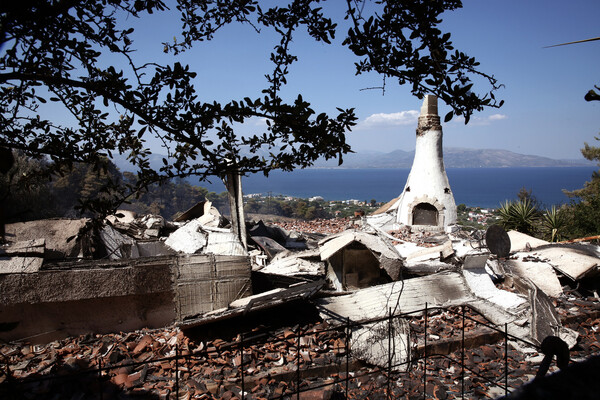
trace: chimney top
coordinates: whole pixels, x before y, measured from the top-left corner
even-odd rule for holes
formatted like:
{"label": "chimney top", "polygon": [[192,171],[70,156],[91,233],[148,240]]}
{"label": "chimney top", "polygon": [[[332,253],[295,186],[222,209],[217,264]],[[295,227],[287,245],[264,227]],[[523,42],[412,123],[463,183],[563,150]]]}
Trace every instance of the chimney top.
{"label": "chimney top", "polygon": [[438,115],[437,97],[434,95],[426,95],[424,99],[420,114],[421,116],[430,115]]}

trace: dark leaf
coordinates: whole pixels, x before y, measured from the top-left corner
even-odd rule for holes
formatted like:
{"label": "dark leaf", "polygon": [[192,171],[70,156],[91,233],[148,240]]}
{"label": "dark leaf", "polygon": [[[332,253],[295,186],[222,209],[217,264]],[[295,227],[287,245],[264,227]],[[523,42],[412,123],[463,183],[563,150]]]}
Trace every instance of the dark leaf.
{"label": "dark leaf", "polygon": [[444,122],[446,123],[450,121],[453,117],[455,112],[451,111],[447,113],[444,118]]}

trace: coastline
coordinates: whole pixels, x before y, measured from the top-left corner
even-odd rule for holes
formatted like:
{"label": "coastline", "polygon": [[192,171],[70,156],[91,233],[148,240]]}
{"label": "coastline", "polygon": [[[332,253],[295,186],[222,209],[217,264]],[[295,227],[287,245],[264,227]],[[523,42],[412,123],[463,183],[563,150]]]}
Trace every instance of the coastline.
{"label": "coastline", "polygon": [[[519,190],[523,187],[530,191],[546,206],[568,203],[569,199],[561,190],[572,190],[580,188],[591,179],[592,172],[599,168],[595,167],[533,167],[481,168],[446,168],[456,204],[465,204],[472,207],[497,208],[503,201],[515,199]],[[243,191],[245,195],[258,193],[289,196],[306,199],[316,196],[320,196],[327,200],[352,200],[369,201],[373,198],[379,202],[386,202],[400,195],[404,187],[410,168],[349,169],[321,169],[311,168],[291,172],[273,171],[266,179],[261,173],[242,177]],[[215,179],[212,183],[194,181],[190,183],[206,187],[211,191],[219,193],[225,190],[223,184]]]}

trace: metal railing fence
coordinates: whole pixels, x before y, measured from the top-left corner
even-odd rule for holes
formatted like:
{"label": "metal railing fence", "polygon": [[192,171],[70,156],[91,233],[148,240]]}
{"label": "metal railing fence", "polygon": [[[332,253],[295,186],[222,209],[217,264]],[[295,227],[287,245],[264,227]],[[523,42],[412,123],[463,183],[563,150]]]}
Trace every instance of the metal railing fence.
{"label": "metal railing fence", "polygon": [[[312,329],[304,330],[300,327],[285,337],[288,354],[280,354],[287,359],[294,359],[295,371],[288,371],[289,385],[282,393],[268,397],[272,399],[300,399],[301,393],[331,387],[348,398],[351,380],[358,378],[350,372],[353,351],[351,347],[352,333],[355,329],[373,324],[387,322],[387,365],[372,368],[360,376],[385,375],[387,398],[393,398],[393,382],[412,371],[422,368],[422,391],[424,400],[428,397],[428,378],[435,378],[434,372],[427,372],[434,361],[440,359],[460,367],[460,398],[465,398],[466,392],[465,381],[467,376],[473,376],[490,385],[499,387],[507,395],[510,390],[508,379],[509,375],[508,340],[520,341],[532,347],[536,346],[508,333],[508,326],[499,327],[467,314],[467,310],[474,311],[467,305],[448,308],[431,308],[426,303],[425,308],[408,313],[393,314],[391,308],[387,316],[359,322],[354,322],[347,318],[345,323],[316,331]],[[182,352],[179,343],[175,345],[173,355],[137,362],[122,362],[115,364],[105,362],[100,354],[95,361],[95,366],[70,373],[62,371],[58,374],[49,373],[43,376],[16,378],[12,376],[11,366],[6,360],[4,371],[0,371],[6,375],[4,381],[0,386],[0,394],[9,399],[27,397],[32,387],[47,381],[64,383],[75,380],[97,378],[95,398],[104,399],[103,385],[107,385],[112,373],[118,370],[146,370],[158,366],[172,371],[171,377],[166,380],[167,398],[181,399],[184,388],[181,382],[182,372],[193,376],[189,366],[218,359],[222,362],[225,353],[232,372],[228,382],[230,386],[238,389],[239,397],[243,400],[249,397],[248,386],[255,376],[252,365],[262,362],[255,354],[256,346],[281,342],[281,339],[273,339],[273,332],[266,332],[259,335],[248,333],[241,334],[238,341],[223,344],[217,348],[208,348],[194,352]],[[468,320],[472,325],[484,327],[501,335],[503,348],[503,375],[499,377],[486,376],[466,363],[465,327]],[[431,314],[444,312],[460,320],[460,350],[444,354],[431,351]],[[303,337],[327,334],[344,342],[342,348],[338,347],[335,362],[317,367],[303,357],[303,352],[310,352],[310,340],[302,341]],[[423,318],[423,333],[410,328],[411,344],[407,359],[395,364],[394,319]],[[326,369],[338,378],[308,385],[306,377]],[[457,353],[458,358],[452,357],[451,353]],[[422,342],[422,352],[417,351]]]}

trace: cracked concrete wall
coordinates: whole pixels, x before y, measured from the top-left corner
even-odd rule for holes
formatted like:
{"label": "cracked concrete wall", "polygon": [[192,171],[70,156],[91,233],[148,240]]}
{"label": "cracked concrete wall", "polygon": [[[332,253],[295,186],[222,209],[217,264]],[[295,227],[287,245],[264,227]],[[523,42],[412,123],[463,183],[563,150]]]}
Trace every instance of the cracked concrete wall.
{"label": "cracked concrete wall", "polygon": [[132,263],[116,262],[100,263],[96,262],[79,264],[80,266],[72,268],[59,270],[44,270],[30,274],[6,274],[0,275],[0,301],[5,305],[22,303],[31,304],[72,301],[93,298],[103,298],[171,291],[172,285],[171,267],[172,261],[167,257],[159,260]]}
{"label": "cracked concrete wall", "polygon": [[[45,342],[68,336],[89,333],[103,333],[161,327],[171,324],[184,317],[179,309],[182,299],[203,304],[208,300],[214,308],[225,307],[239,296],[249,292],[251,268],[248,257],[202,255],[157,257],[124,261],[94,261],[90,262],[57,264],[50,269],[28,274],[0,274],[0,323],[18,323],[14,329],[0,333],[0,340],[10,341],[27,338],[33,342]],[[181,291],[181,283],[188,287],[196,287],[196,297],[192,299]],[[195,270],[195,276],[180,276],[181,266]]]}

